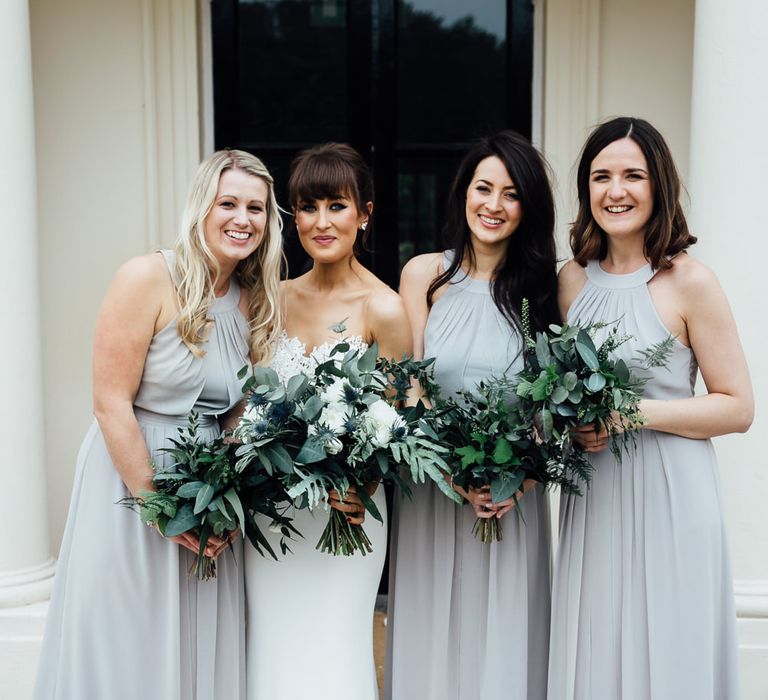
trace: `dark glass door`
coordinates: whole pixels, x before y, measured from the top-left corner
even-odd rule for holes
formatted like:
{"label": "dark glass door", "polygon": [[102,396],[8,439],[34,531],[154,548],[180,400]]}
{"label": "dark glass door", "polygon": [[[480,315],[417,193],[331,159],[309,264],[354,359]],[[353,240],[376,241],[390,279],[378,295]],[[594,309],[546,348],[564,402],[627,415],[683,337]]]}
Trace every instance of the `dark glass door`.
{"label": "dark glass door", "polygon": [[[473,138],[504,128],[513,128],[530,137],[533,13],[531,0],[488,0],[473,4],[454,0],[212,0],[215,146],[247,149],[262,158],[276,178],[278,201],[285,206],[289,163],[299,150],[324,141],[345,141],[359,150],[373,169],[376,193],[374,246],[364,263],[395,289],[401,265],[414,254],[439,249],[447,192],[461,156]],[[295,237],[292,219],[286,216],[286,242],[291,277],[300,274],[307,261]]]}

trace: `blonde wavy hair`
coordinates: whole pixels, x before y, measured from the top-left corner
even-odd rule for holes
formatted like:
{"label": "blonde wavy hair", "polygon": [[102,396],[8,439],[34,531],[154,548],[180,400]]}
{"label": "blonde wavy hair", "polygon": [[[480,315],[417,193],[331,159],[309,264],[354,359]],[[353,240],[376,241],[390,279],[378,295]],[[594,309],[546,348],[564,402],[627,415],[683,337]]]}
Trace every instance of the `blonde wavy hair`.
{"label": "blonde wavy hair", "polygon": [[184,344],[198,357],[205,354],[201,346],[207,341],[212,321],[207,316],[214,297],[214,284],[220,272],[220,268],[205,240],[204,223],[215,201],[221,174],[227,170],[241,170],[250,175],[261,178],[268,186],[267,221],[262,241],[254,253],[237,265],[235,272],[241,286],[249,291],[248,318],[251,332],[250,343],[251,359],[253,363],[263,363],[270,359],[275,342],[282,326],[279,293],[280,272],[283,261],[282,222],[274,193],[273,179],[260,159],[244,151],[227,149],[215,152],[200,164],[193,180],[182,218],[181,229],[175,248],[175,278],[180,309],[177,331]]}

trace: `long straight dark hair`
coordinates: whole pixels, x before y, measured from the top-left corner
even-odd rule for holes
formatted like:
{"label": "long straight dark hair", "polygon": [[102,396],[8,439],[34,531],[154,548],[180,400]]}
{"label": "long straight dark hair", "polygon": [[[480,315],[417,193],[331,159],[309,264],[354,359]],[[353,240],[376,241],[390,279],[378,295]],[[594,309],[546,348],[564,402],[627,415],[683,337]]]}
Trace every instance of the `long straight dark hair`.
{"label": "long straight dark hair", "polygon": [[532,330],[544,330],[548,325],[559,321],[557,298],[556,246],[554,234],[554,204],[545,161],[528,140],[514,131],[506,130],[479,140],[464,157],[452,185],[447,206],[447,220],[443,232],[446,247],[454,250],[454,257],[447,269],[432,281],[427,292],[427,304],[431,307],[436,291],[451,280],[459,271],[464,260],[468,260],[473,267],[476,260],[466,216],[466,199],[468,189],[478,165],[484,159],[495,156],[501,160],[515,186],[521,207],[522,217],[518,227],[511,236],[506,254],[495,271],[491,289],[494,303],[513,328],[522,333],[520,313],[523,298],[528,298]]}

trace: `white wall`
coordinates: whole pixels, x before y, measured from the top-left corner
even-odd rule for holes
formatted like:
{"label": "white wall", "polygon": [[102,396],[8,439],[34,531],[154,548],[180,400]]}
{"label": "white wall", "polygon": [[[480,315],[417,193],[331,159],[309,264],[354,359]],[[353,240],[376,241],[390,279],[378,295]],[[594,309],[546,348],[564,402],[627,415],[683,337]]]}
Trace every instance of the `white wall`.
{"label": "white wall", "polygon": [[40,213],[40,265],[42,284],[46,441],[52,549],[57,552],[67,510],[77,449],[91,419],[90,354],[93,326],[99,303],[116,267],[123,260],[146,250],[147,202],[145,187],[141,2],[118,0],[79,0],[63,3],[56,0],[31,0],[31,12]]}
{"label": "white wall", "polygon": [[91,348],[94,323],[100,301],[117,267],[128,258],[171,243],[189,179],[200,156],[197,93],[196,17],[194,3],[176,0],[30,0],[35,98],[43,322],[46,441],[50,529],[53,554],[57,554],[67,512],[77,451],[91,419]]}
{"label": "white wall", "polygon": [[600,15],[599,93],[598,106],[600,118],[623,115],[645,118],[660,130],[670,146],[683,179],[687,180],[689,153],[690,112],[695,0],[606,0],[601,4]]}
{"label": "white wall", "polygon": [[550,0],[546,0],[545,8],[544,151],[554,170],[558,210],[558,231],[561,257],[568,258],[567,231],[575,213],[575,166],[583,143],[594,125],[612,116],[638,116],[650,121],[666,136],[684,181],[688,170],[693,31],[695,0]]}

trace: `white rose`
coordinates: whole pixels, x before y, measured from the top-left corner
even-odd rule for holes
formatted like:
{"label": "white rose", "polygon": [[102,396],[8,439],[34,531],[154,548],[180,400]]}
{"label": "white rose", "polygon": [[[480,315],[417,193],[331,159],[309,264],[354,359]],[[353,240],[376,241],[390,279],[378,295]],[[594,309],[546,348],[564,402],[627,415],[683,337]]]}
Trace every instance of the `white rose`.
{"label": "white rose", "polygon": [[326,406],[321,413],[318,422],[334,432],[335,434],[340,435],[345,433],[346,429],[345,425],[348,419],[345,406],[343,404],[333,403]]}
{"label": "white rose", "polygon": [[378,400],[370,405],[365,415],[364,421],[372,442],[377,447],[385,447],[391,442],[393,429],[404,426],[404,422],[397,412],[395,408],[383,400]]}
{"label": "white rose", "polygon": [[336,377],[330,385],[324,388],[321,394],[321,398],[325,403],[330,404],[343,403],[345,398],[344,385],[346,380]]}

